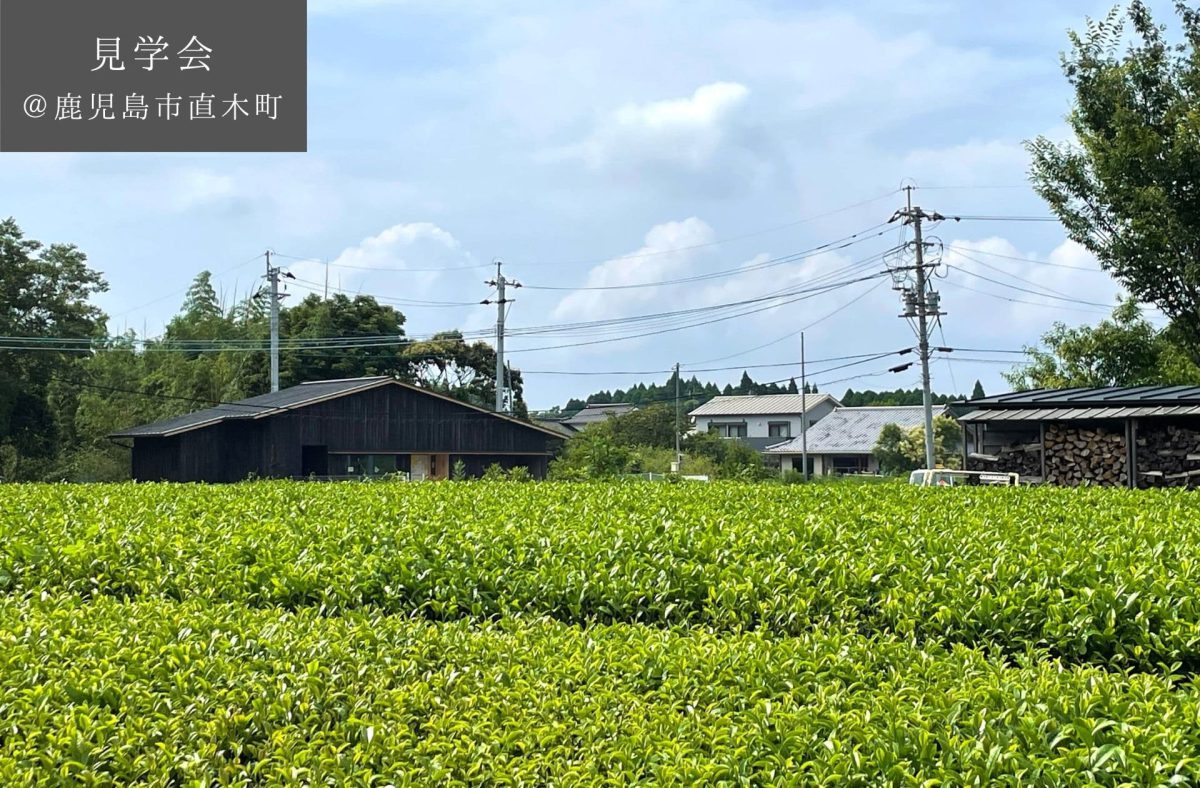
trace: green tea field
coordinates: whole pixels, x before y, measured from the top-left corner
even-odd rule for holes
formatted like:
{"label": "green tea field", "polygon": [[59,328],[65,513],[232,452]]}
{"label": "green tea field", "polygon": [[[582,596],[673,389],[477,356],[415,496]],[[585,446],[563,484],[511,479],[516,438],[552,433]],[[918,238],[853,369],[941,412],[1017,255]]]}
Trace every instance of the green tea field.
{"label": "green tea field", "polygon": [[391,483],[311,484],[276,482],[226,486],[10,486],[0,489],[0,784],[199,785],[469,785],[780,784],[895,785],[1192,784],[1200,777],[1200,500],[1185,492],[1028,489],[927,489],[895,485]]}

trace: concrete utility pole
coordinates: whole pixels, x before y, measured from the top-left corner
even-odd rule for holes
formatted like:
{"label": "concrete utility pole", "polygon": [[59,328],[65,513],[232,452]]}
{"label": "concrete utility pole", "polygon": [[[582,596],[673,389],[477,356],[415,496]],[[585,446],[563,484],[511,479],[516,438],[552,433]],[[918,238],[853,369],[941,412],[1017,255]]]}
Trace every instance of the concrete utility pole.
{"label": "concrete utility pole", "polygon": [[801,415],[802,469],[803,477],[806,483],[809,479],[809,469],[807,443],[807,389],[805,355],[805,334],[801,331],[801,376],[802,380],[801,391]]}
{"label": "concrete utility pole", "polygon": [[267,250],[266,255],[267,278],[269,282],[270,316],[270,366],[271,392],[278,392],[280,388],[279,373],[279,269],[271,266],[271,251]]}
{"label": "concrete utility pole", "polygon": [[681,413],[680,386],[680,372],[681,366],[678,362],[675,366],[675,387],[676,391],[675,395],[676,405],[675,436],[675,446],[676,462],[675,472],[678,473],[682,472],[681,437],[680,432]]}
{"label": "concrete utility pole", "polygon": [[480,303],[486,305],[494,303],[498,306],[498,313],[496,329],[496,389],[495,408],[496,412],[506,412],[507,386],[505,380],[504,345],[505,333],[506,306],[516,300],[506,298],[506,288],[510,285],[515,288],[521,288],[521,283],[506,279],[502,272],[502,261],[496,261],[497,274],[495,280],[491,280],[485,283],[497,288],[497,301],[485,300]]}
{"label": "concrete utility pole", "polygon": [[[937,267],[938,263],[927,265],[924,258],[925,244],[923,233],[923,220],[938,221],[946,218],[938,213],[926,213],[921,208],[912,206],[912,185],[905,188],[907,195],[907,207],[896,213],[890,221],[902,220],[913,227],[914,237],[915,265],[911,267],[915,274],[915,287],[902,287],[905,310],[901,317],[917,320],[918,348],[921,362],[925,433],[926,469],[936,468],[930,368],[930,318],[939,319],[943,314],[940,310],[940,295],[930,287],[928,269]],[[892,271],[908,270],[907,266]]]}
{"label": "concrete utility pole", "polygon": [[[279,392],[279,308],[281,300],[286,296],[280,294],[279,289],[280,268],[272,266],[271,261],[272,251],[266,250],[266,277],[269,283],[270,313],[270,366],[271,392]],[[284,276],[295,279],[293,275],[285,272]]]}

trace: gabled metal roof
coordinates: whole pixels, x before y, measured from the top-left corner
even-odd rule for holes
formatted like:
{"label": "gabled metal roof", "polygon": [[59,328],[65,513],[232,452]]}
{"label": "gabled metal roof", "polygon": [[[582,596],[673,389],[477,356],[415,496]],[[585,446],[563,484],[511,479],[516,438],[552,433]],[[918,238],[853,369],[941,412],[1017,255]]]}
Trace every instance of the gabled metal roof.
{"label": "gabled metal roof", "polygon": [[836,406],[838,402],[828,394],[782,394],[771,395],[718,396],[690,412],[689,416],[714,416],[718,417],[756,415],[800,415],[803,409],[811,410],[828,400]]}
{"label": "gabled metal roof", "polygon": [[264,418],[329,400],[383,386],[393,385],[446,401],[559,438],[563,437],[560,433],[551,429],[473,405],[443,394],[425,389],[385,376],[309,382],[275,392],[229,403],[110,434],[109,438],[131,438],[168,437],[232,420],[252,420]]}
{"label": "gabled metal roof", "polygon": [[1200,405],[1180,405],[1174,406],[1165,405],[1161,406],[1090,408],[999,408],[977,409],[959,417],[959,421],[964,423],[981,422],[1022,422],[1110,420],[1117,419],[1192,416],[1200,416]]}
{"label": "gabled metal roof", "polygon": [[[868,406],[838,408],[808,428],[807,441],[808,454],[871,454],[884,427],[889,424],[896,424],[905,429],[924,425],[924,410],[923,406]],[[770,454],[800,455],[804,447],[802,439],[797,437],[783,444],[775,446],[766,451]],[[934,406],[934,417],[945,414],[946,407]]]}
{"label": "gabled metal roof", "polygon": [[1048,389],[1041,389],[997,395],[970,401],[966,404],[974,409],[1015,408],[1119,407],[1200,405],[1200,386],[1145,385],[1126,387]]}

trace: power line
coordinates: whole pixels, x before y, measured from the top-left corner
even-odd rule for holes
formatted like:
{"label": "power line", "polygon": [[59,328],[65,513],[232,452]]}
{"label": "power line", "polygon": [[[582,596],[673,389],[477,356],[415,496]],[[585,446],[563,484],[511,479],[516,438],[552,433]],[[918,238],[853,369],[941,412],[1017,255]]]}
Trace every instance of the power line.
{"label": "power line", "polygon": [[[132,308],[116,314],[107,316],[109,320],[114,320],[166,300],[188,292],[192,285],[190,284],[185,287],[154,299]],[[230,273],[262,258],[264,256],[260,253],[249,259],[216,273],[212,275],[214,278]]]}
{"label": "power line", "polygon": [[[628,259],[637,259],[703,248],[708,248],[775,232],[815,221],[868,205],[896,194],[899,190],[895,189],[888,192],[826,212],[755,231],[694,245],[667,250],[634,253],[608,258],[595,258],[586,260],[560,261],[524,262],[519,265],[533,267],[586,265]],[[303,257],[274,252],[277,257],[303,262],[309,262],[352,270],[406,273],[431,273],[472,270],[491,267],[492,263],[483,263],[460,266],[416,268],[364,266],[333,262],[313,257]]]}
{"label": "power line", "polygon": [[570,286],[526,285],[527,289],[551,291],[600,291],[623,290],[686,284],[757,272],[772,267],[802,261],[828,252],[841,250],[857,244],[872,240],[888,233],[890,229],[859,237],[884,225],[880,224],[839,239],[799,252],[763,261],[759,263],[676,279],[618,285]]}
{"label": "power line", "polygon": [[[602,376],[609,375],[644,375],[665,374],[673,372],[673,368],[633,371],[600,371],[582,370],[578,371],[562,370],[520,370],[522,375]],[[798,366],[800,362],[781,362],[777,363],[720,367],[693,368],[680,364],[681,370],[694,374],[699,373],[778,368]],[[808,360],[809,364],[814,364],[861,359],[874,360],[887,355],[898,354],[905,351],[901,350],[881,354],[876,353],[842,356]]]}
{"label": "power line", "polygon": [[[714,324],[796,303],[859,281],[864,281],[886,275],[886,273],[880,273],[839,284],[827,286],[817,291],[788,300],[720,317],[679,326],[651,331],[641,331],[635,334],[581,342],[533,348],[523,348],[510,352],[517,353],[539,352],[548,350],[580,347],[598,344],[606,344],[685,330]],[[767,300],[776,300],[782,297],[777,295],[764,299],[753,299],[752,303]]]}
{"label": "power line", "polygon": [[1002,275],[1031,286],[1043,290],[1047,293],[1070,299],[1075,298],[1070,295],[1046,286],[1032,280],[1017,275],[978,259],[963,251],[957,253],[962,257],[970,261]]}
{"label": "power line", "polygon": [[[458,307],[477,306],[479,302],[455,302],[397,298],[388,296],[382,296],[374,294],[366,294],[377,301],[386,303],[412,307]],[[296,277],[295,281],[312,292],[319,293],[327,286],[322,283],[318,283]],[[362,295],[362,293],[335,286],[328,286],[328,289],[344,295]]]}
{"label": "power line", "polygon": [[879,282],[851,300],[818,319],[798,329],[771,341],[740,352],[716,358],[706,360],[698,363],[711,363],[726,360],[734,357],[747,355],[777,344],[798,335],[835,316],[877,290],[884,282]]}
{"label": "power line", "polygon": [[964,215],[950,215],[945,217],[957,221],[992,221],[1015,222],[1044,222],[1059,223],[1058,217],[1036,216],[986,216]]}
{"label": "power line", "polygon": [[310,257],[304,257],[275,253],[278,257],[295,261],[316,263],[333,267],[353,270],[404,273],[434,273],[438,272],[474,270],[489,267],[491,263],[485,263],[460,266],[417,268],[390,267],[362,266],[331,262]]}
{"label": "power line", "polygon": [[976,293],[999,300],[1014,303],[1059,310],[1072,311],[1090,314],[1110,314],[1110,310],[1102,310],[1067,306],[1030,301],[1022,299],[1009,297],[1003,295],[957,283],[946,279],[944,285]]}
{"label": "power line", "polygon": [[808,223],[832,216],[867,205],[892,196],[899,192],[898,188],[888,192],[830,211],[760,230],[699,244],[667,250],[659,250],[648,252],[638,252],[607,258],[598,258],[561,262],[529,262],[519,263],[523,266],[566,266],[589,265],[632,259],[638,259],[717,246],[782,230]]}
{"label": "power line", "polygon": [[969,248],[951,244],[945,248],[959,252],[970,252],[998,258],[1072,270],[1109,275],[1107,271],[1101,269],[1083,266],[1076,266],[1048,261],[1038,260],[1031,258],[1003,254],[975,248]]}
{"label": "power line", "polygon": [[1058,300],[1070,303],[1107,308],[1114,308],[1110,305],[1070,297],[1060,296],[1020,287],[987,277],[952,264],[947,264],[948,268],[958,271],[972,277],[998,285],[1003,287],[1049,299]]}

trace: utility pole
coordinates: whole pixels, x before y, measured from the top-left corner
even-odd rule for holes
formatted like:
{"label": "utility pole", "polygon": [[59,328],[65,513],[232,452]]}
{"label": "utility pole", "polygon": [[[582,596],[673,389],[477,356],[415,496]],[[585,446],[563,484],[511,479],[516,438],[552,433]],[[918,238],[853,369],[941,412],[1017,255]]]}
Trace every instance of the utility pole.
{"label": "utility pole", "polygon": [[516,300],[506,298],[506,288],[510,285],[515,288],[521,288],[521,283],[506,279],[502,272],[502,261],[496,260],[497,275],[495,279],[485,283],[497,288],[497,301],[485,300],[480,303],[486,305],[494,303],[498,306],[498,312],[496,328],[496,387],[495,410],[502,413],[506,411],[506,401],[507,389],[505,381],[504,345],[505,331],[506,306]]}
{"label": "utility pole", "polygon": [[280,388],[279,375],[279,270],[271,266],[271,251],[267,250],[266,255],[267,278],[269,282],[270,316],[270,366],[271,392],[278,392]]}
{"label": "utility pole", "polygon": [[[912,204],[912,185],[905,188],[907,195],[907,206],[895,214],[889,222],[902,219],[913,227],[914,239],[915,265],[911,267],[915,274],[915,287],[897,287],[902,290],[905,310],[901,317],[916,320],[919,353],[921,363],[925,432],[926,469],[936,468],[930,368],[930,318],[939,319],[943,314],[940,310],[940,295],[930,287],[928,269],[937,267],[938,263],[927,265],[924,258],[925,246],[922,221],[939,221],[946,218],[938,213],[928,213]],[[893,270],[893,274],[910,268],[905,266]]]}
{"label": "utility pole", "polygon": [[809,479],[809,469],[807,443],[807,391],[805,353],[805,334],[801,331],[801,376],[802,380],[801,393],[802,400],[801,405],[801,415],[802,469],[803,477],[806,483]]}
{"label": "utility pole", "polygon": [[[271,389],[273,393],[279,391],[279,308],[282,298],[287,297],[279,293],[279,281],[281,269],[271,264],[272,251],[266,250],[266,278],[269,283],[270,313],[270,367]],[[289,272],[281,272],[288,278],[296,278]]]}
{"label": "utility pole", "polygon": [[676,462],[675,473],[682,473],[681,437],[680,432],[681,413],[680,386],[680,372],[681,366],[678,362],[675,366],[675,402],[676,406],[675,433],[675,446]]}

